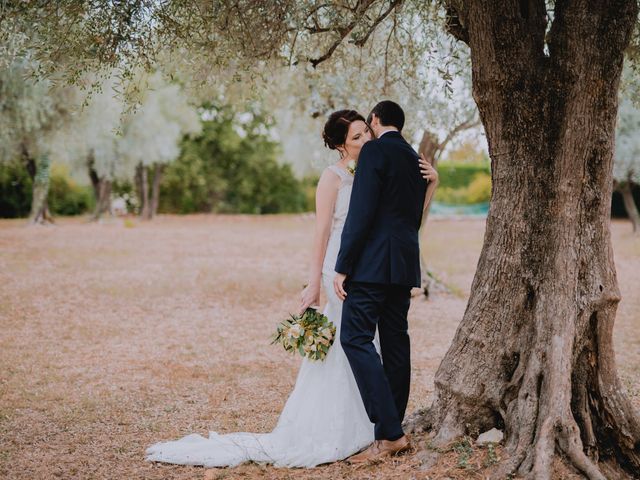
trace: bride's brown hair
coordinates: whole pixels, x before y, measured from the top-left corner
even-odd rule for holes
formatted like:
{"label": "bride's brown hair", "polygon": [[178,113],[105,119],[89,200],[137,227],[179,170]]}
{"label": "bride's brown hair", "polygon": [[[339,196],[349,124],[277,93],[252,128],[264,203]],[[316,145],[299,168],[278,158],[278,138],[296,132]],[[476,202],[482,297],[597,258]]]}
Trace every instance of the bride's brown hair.
{"label": "bride's brown hair", "polygon": [[360,120],[366,123],[365,118],[355,110],[340,110],[332,113],[329,117],[323,128],[322,137],[326,147],[334,150],[345,144],[349,128],[352,122]]}

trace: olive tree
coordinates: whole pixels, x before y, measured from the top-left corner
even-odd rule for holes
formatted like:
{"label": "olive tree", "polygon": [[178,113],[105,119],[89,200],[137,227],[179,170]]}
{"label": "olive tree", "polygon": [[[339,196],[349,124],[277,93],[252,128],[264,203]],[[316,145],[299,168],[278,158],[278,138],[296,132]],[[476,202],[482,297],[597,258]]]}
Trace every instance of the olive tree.
{"label": "olive tree", "polygon": [[116,93],[118,81],[113,72],[90,73],[74,86],[74,95],[69,101],[73,103],[74,113],[70,121],[56,131],[49,140],[49,148],[52,160],[69,164],[73,169],[86,171],[93,187],[96,203],[92,219],[97,220],[106,212],[110,212],[112,182],[118,178],[126,178],[131,168],[120,153],[119,149],[121,122],[125,107],[123,101]]}
{"label": "olive tree", "polygon": [[49,188],[50,154],[48,144],[51,137],[68,119],[69,114],[65,88],[54,88],[49,80],[32,78],[28,76],[34,67],[34,61],[28,56],[14,56],[0,70],[0,162],[19,161],[25,166],[33,182],[33,189],[30,222],[34,224],[52,222],[52,218],[48,208],[47,197]]}
{"label": "olive tree", "polygon": [[[188,102],[178,83],[167,83],[160,72],[156,72],[144,79],[144,91],[141,97],[141,104],[126,121],[122,138],[119,142],[119,151],[129,164],[136,165],[136,178],[141,204],[141,218],[150,219],[156,215],[159,201],[160,184],[164,167],[178,157],[180,152],[179,143],[185,134],[197,134],[201,129],[200,119],[195,108]],[[149,170],[152,170],[151,187],[149,189]]]}
{"label": "olive tree", "polygon": [[[431,430],[435,444],[445,444],[459,436],[496,427],[505,428],[508,457],[499,465],[498,479],[514,473],[537,479],[551,479],[553,457],[562,455],[590,479],[637,476],[640,466],[640,422],[617,376],[612,334],[620,293],[616,279],[609,224],[618,94],[625,51],[632,58],[638,53],[637,0],[507,0],[442,0],[434,3],[405,0],[362,0],[343,2],[237,0],[233,2],[176,2],[120,2],[93,9],[87,3],[81,17],[69,7],[61,17],[67,24],[98,17],[103,10],[110,10],[109,22],[96,21],[93,29],[83,30],[86,42],[94,36],[95,54],[88,48],[76,48],[78,61],[147,60],[159,44],[177,44],[191,52],[190,61],[203,65],[231,66],[242,81],[251,81],[251,67],[261,61],[289,65],[306,63],[320,72],[352,44],[388,59],[379,75],[392,72],[399,83],[416,81],[403,54],[427,49],[433,30],[446,30],[469,55],[473,95],[486,135],[492,167],[492,195],[483,245],[466,310],[450,347],[435,375],[435,392],[432,405],[416,416],[411,424]],[[155,31],[143,40],[145,29],[136,29],[136,16],[140,14]],[[53,40],[40,48],[43,56],[51,55]],[[387,46],[405,45],[390,56]],[[14,9],[15,15],[36,15]]]}

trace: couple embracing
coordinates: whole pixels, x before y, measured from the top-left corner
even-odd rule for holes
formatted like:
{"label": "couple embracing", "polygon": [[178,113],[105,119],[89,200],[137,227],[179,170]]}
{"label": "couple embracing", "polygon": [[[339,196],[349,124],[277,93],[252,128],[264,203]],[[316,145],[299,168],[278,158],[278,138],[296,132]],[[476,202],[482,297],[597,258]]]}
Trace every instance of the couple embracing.
{"label": "couple embracing", "polygon": [[147,449],[147,460],[209,467],[232,466],[248,461],[273,464],[284,467],[310,467],[346,459],[351,463],[364,463],[408,451],[411,445],[401,426],[409,397],[410,375],[410,352],[407,317],[411,288],[421,284],[418,236],[424,210],[433,191],[427,184],[437,184],[437,172],[412,149],[400,133],[404,125],[404,113],[398,104],[384,100],[374,107],[367,121],[354,110],[343,110],[332,113],[324,127],[323,136],[326,146],[339,152],[341,160],[325,169],[318,184],[316,195],[316,227],[309,282],[301,296],[300,311],[319,303],[320,285],[324,287],[328,300],[323,313],[336,326],[338,338],[322,363],[304,358],[293,390],[287,401],[274,430],[269,433],[210,433],[208,438],[194,433],[175,441],[157,443]]}

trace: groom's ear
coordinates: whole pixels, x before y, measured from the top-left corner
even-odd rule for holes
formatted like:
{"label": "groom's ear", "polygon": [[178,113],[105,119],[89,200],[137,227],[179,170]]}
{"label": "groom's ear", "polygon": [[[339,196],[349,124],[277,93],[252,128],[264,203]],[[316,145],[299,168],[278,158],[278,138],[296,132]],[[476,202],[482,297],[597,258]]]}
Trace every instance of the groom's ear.
{"label": "groom's ear", "polygon": [[373,119],[373,115],[375,114],[371,113],[367,116],[366,122],[370,127]]}

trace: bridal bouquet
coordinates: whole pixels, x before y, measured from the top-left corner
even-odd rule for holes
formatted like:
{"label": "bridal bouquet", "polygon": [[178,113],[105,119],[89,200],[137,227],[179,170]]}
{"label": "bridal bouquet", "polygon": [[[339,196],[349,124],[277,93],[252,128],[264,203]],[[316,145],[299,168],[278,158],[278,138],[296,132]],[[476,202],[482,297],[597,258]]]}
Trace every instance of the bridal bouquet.
{"label": "bridal bouquet", "polygon": [[280,343],[286,351],[293,353],[297,351],[304,357],[306,356],[311,360],[324,360],[330,347],[334,342],[336,331],[336,327],[322,314],[311,308],[307,308],[301,316],[297,315],[290,315],[290,318],[278,325],[276,333],[273,338],[272,344]]}

